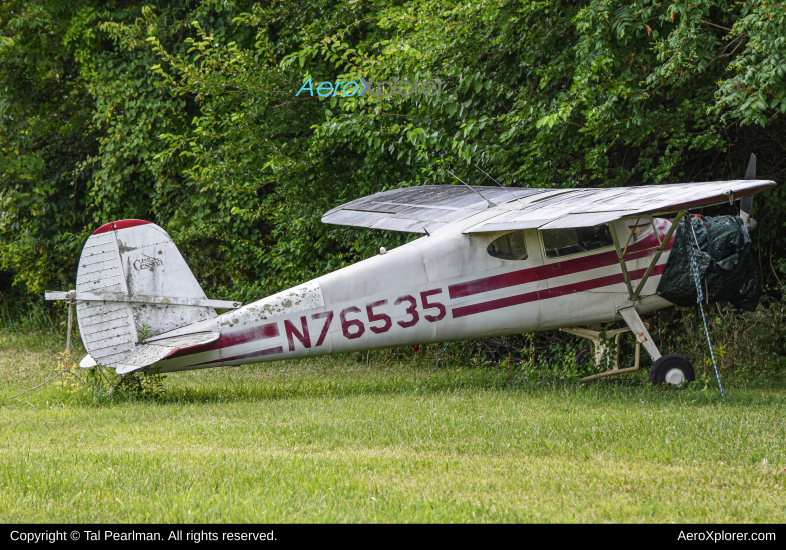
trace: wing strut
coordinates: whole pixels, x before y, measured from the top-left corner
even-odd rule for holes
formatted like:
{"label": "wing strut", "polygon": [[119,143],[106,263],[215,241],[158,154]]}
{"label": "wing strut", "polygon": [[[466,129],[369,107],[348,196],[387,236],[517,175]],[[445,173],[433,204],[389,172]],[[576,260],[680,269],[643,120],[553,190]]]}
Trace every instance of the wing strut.
{"label": "wing strut", "polygon": [[[637,299],[663,252],[670,241],[673,234],[682,218],[687,212],[681,211],[676,214],[676,216],[666,235],[661,242],[647,270],[637,286],[635,292],[626,266],[624,253],[620,246],[618,238],[613,221],[608,224],[622,271],[629,295],[629,299],[633,302]],[[655,235],[659,237],[656,230]]]}
{"label": "wing strut", "polygon": [[616,233],[614,222],[609,222],[609,227],[610,231],[624,278],[628,291],[630,299],[633,300],[633,295],[634,293],[629,275],[622,250],[620,246],[618,237]]}
{"label": "wing strut", "polygon": [[682,211],[678,212],[673,222],[666,235],[663,239],[659,247],[648,268],[631,297],[631,301],[635,301],[638,297],[649,277],[670,240],[674,232],[685,213],[686,212]]}

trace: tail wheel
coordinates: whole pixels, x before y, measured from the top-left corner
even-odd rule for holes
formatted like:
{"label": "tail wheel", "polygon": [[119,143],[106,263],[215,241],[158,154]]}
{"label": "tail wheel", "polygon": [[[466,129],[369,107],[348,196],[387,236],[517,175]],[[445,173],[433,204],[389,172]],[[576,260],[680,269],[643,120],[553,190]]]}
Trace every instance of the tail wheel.
{"label": "tail wheel", "polygon": [[658,385],[666,383],[678,386],[686,382],[690,382],[695,380],[695,372],[688,360],[681,356],[676,354],[670,354],[663,356],[656,360],[649,372],[649,380],[654,385]]}

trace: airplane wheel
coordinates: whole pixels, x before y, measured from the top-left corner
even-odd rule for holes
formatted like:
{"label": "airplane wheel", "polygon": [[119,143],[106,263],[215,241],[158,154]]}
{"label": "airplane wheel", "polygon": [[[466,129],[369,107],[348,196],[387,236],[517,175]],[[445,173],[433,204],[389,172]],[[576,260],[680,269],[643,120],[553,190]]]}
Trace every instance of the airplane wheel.
{"label": "airplane wheel", "polygon": [[686,382],[695,381],[695,375],[694,370],[686,358],[676,354],[671,354],[663,356],[656,360],[649,372],[649,380],[654,385],[658,385],[666,383],[678,386]]}

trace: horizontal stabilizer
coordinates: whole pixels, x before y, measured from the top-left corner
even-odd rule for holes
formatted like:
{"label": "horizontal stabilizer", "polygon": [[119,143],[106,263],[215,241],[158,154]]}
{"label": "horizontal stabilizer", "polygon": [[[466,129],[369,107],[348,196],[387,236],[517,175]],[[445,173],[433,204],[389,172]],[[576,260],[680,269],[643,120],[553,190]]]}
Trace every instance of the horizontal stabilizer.
{"label": "horizontal stabilizer", "polygon": [[220,337],[220,332],[200,332],[187,335],[171,337],[138,346],[116,366],[116,374],[125,374],[141,370],[173,355],[183,349],[202,346],[216,341]]}
{"label": "horizontal stabilizer", "polygon": [[[169,297],[142,295],[128,295],[121,293],[108,293],[76,292],[71,296],[74,301],[109,302],[124,302],[134,304],[163,305],[170,305],[232,309],[239,308],[243,303],[230,301],[183,297]],[[69,299],[69,292],[45,290],[45,301],[60,301]]]}

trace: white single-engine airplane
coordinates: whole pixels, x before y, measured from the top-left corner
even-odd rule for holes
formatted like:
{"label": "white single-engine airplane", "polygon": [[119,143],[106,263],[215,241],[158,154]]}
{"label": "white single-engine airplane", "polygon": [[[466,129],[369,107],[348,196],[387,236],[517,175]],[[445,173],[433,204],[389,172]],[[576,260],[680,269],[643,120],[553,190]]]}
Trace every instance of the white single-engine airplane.
{"label": "white single-engine airplane", "polygon": [[[775,186],[775,182],[755,179],[755,156],[745,180],[601,189],[541,189],[442,185],[401,188],[357,199],[326,212],[324,223],[421,233],[427,236],[347,267],[247,305],[208,299],[165,230],[142,220],[121,220],[101,226],[86,241],[78,266],[76,289],[69,292],[46,292],[46,299],[75,302],[82,341],[89,355],[79,364],[85,368],[100,364],[124,374],[142,370],[163,373],[409,345],[453,341],[560,328],[593,340],[598,358],[605,349],[598,332],[579,327],[623,319],[636,338],[636,368],[620,370],[615,359],[610,370],[593,377],[619,374],[637,369],[639,345],[654,359],[650,380],[678,384],[694,377],[690,364],[678,355],[661,355],[639,315],[672,305],[654,292],[668,257],[677,223],[687,210],[741,199],[741,216],[748,225],[753,194]],[[656,216],[676,214],[674,222]],[[219,316],[214,308],[232,308]],[[140,343],[140,326],[146,339]]]}

